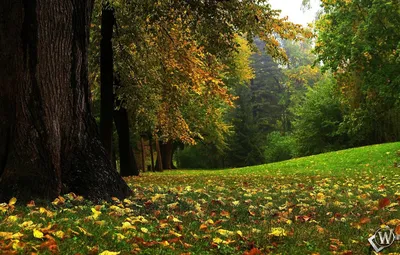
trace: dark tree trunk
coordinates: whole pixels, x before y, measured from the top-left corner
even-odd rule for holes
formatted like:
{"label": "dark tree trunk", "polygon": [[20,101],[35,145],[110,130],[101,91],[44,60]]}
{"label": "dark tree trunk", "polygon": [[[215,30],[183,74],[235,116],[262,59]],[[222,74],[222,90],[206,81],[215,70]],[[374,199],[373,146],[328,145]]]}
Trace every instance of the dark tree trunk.
{"label": "dark tree trunk", "polygon": [[153,171],[155,171],[154,161],[154,157],[153,153],[154,155],[153,148],[153,142],[152,135],[150,135],[149,138],[150,153],[151,159],[151,171],[155,172]]}
{"label": "dark tree trunk", "polygon": [[103,199],[109,200],[113,196],[121,198],[128,196],[131,191],[124,181],[113,168],[100,141],[96,125],[91,113],[88,80],[87,53],[90,19],[93,2],[88,0],[1,0],[0,5],[0,161],[0,200],[4,201],[15,195],[20,201],[39,198],[52,200],[60,194],[63,186],[68,191],[77,193],[95,201]]}
{"label": "dark tree trunk", "polygon": [[100,122],[100,132],[101,140],[110,159],[112,159],[112,147],[113,125],[114,98],[113,89],[113,50],[112,46],[113,28],[115,22],[114,11],[107,2],[103,6],[102,10],[101,29],[101,35],[102,37],[100,45],[100,64],[101,86],[101,99]]}
{"label": "dark tree trunk", "polygon": [[145,152],[144,139],[145,138],[141,137],[141,153],[142,167],[142,171],[144,172],[146,171],[145,160],[146,162],[145,157]]}
{"label": "dark tree trunk", "polygon": [[[118,109],[114,111],[114,119],[118,135],[119,152],[120,160],[120,172],[121,176],[131,176],[133,175],[138,176],[139,172],[131,145],[130,141],[129,124],[128,114],[126,108],[123,107],[121,101],[117,99],[116,104]],[[115,82],[117,89],[120,87],[120,83],[119,79],[115,79]]]}
{"label": "dark tree trunk", "polygon": [[161,152],[162,162],[163,168],[164,170],[169,169],[173,169],[172,166],[173,147],[173,145],[172,141],[167,141],[169,142],[161,142],[160,148]]}
{"label": "dark tree trunk", "polygon": [[156,137],[155,141],[156,145],[157,158],[156,165],[156,170],[160,172],[163,171],[164,167],[163,169],[163,164],[162,159],[160,146],[158,138]]}

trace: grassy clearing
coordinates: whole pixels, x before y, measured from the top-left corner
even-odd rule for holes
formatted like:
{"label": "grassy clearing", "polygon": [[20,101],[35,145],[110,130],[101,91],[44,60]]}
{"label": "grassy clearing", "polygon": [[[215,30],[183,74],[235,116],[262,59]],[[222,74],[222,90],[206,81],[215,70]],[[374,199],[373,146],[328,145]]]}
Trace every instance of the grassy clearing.
{"label": "grassy clearing", "polygon": [[[323,154],[266,165],[236,169],[202,171],[198,170],[172,171],[161,173],[146,173],[141,176],[126,179],[135,194],[127,200],[95,205],[70,194],[53,202],[24,206],[3,204],[0,209],[0,247],[3,254],[29,254],[33,252],[40,254],[114,254],[106,251],[119,252],[123,254],[367,254],[372,253],[367,239],[381,224],[396,225],[400,223],[399,203],[400,199],[400,181],[399,168],[394,164],[399,158],[400,143],[392,143]],[[400,250],[400,242],[384,250],[385,255]]]}

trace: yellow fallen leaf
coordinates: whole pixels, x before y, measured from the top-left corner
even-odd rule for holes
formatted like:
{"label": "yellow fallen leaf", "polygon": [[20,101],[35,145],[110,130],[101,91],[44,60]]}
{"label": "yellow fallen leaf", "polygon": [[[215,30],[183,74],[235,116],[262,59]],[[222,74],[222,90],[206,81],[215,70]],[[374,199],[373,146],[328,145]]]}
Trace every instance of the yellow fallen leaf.
{"label": "yellow fallen leaf", "polygon": [[56,231],[56,232],[52,234],[55,236],[61,239],[63,239],[65,235],[63,231],[59,230],[60,231]]}
{"label": "yellow fallen leaf", "polygon": [[116,255],[121,253],[119,252],[114,252],[106,250],[106,251],[101,252],[99,255]]}
{"label": "yellow fallen leaf", "polygon": [[93,214],[92,213],[92,218],[96,220],[101,213],[102,212],[95,209],[96,208],[91,208],[91,210]]}
{"label": "yellow fallen leaf", "polygon": [[283,236],[287,236],[287,234],[285,230],[286,229],[284,229],[280,227],[276,227],[278,228],[272,228],[270,233],[269,234],[270,236],[274,236],[278,237]]}
{"label": "yellow fallen leaf", "polygon": [[213,238],[213,243],[219,244],[223,242],[223,240],[217,237],[218,238]]}
{"label": "yellow fallen leaf", "polygon": [[93,236],[93,235],[83,228],[78,226],[77,227],[84,235],[89,236]]}
{"label": "yellow fallen leaf", "polygon": [[126,238],[125,236],[119,233],[116,233],[117,240],[120,241]]}
{"label": "yellow fallen leaf", "polygon": [[234,232],[228,230],[222,229],[218,229],[216,232],[224,236],[230,236],[234,234]]}
{"label": "yellow fallen leaf", "polygon": [[168,241],[167,242],[166,240],[159,243],[164,246],[165,246],[165,247],[170,245]]}
{"label": "yellow fallen leaf", "polygon": [[182,235],[178,233],[171,230],[170,229],[169,233],[176,236],[177,237],[181,237]]}
{"label": "yellow fallen leaf", "polygon": [[18,218],[17,216],[12,215],[7,218],[7,222],[16,222]]}
{"label": "yellow fallen leaf", "polygon": [[33,235],[34,237],[39,239],[43,238],[44,234],[39,230],[35,229],[33,231]]}
{"label": "yellow fallen leaf", "polygon": [[165,194],[156,194],[156,195],[151,197],[151,200],[154,202],[158,200],[158,199],[165,198]]}
{"label": "yellow fallen leaf", "polygon": [[237,232],[236,230],[236,234],[240,236],[241,237],[243,237],[243,235],[242,231],[238,230]]}
{"label": "yellow fallen leaf", "polygon": [[141,231],[144,233],[148,233],[148,229],[143,227],[142,226]]}
{"label": "yellow fallen leaf", "polygon": [[9,201],[8,205],[11,206],[15,204],[17,200],[15,197],[12,197]]}

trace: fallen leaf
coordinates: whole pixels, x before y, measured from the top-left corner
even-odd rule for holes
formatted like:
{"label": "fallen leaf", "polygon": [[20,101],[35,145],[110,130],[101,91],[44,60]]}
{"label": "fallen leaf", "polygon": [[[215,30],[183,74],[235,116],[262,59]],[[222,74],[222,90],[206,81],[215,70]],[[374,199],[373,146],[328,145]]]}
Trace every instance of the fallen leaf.
{"label": "fallen leaf", "polygon": [[34,237],[39,239],[43,238],[44,234],[39,230],[35,229],[33,231],[33,235]]}

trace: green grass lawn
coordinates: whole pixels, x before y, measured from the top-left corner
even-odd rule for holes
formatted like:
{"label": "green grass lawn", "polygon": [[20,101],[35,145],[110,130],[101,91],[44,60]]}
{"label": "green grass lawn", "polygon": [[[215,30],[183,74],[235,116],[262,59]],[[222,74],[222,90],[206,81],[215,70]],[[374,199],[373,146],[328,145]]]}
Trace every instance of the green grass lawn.
{"label": "green grass lawn", "polygon": [[[104,254],[182,254],[373,254],[367,239],[382,225],[395,226],[400,223],[400,170],[395,163],[399,159],[400,143],[390,143],[329,153],[265,165],[236,169],[214,170],[181,170],[158,173],[148,173],[125,179],[135,193],[129,199],[96,205],[70,194],[50,203],[37,202],[28,206],[0,204],[0,244],[1,254]],[[388,254],[400,251],[400,241],[382,252]]]}

